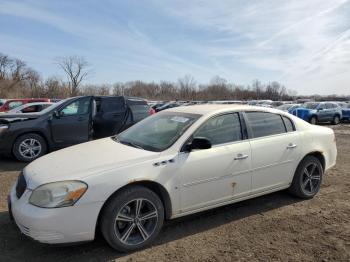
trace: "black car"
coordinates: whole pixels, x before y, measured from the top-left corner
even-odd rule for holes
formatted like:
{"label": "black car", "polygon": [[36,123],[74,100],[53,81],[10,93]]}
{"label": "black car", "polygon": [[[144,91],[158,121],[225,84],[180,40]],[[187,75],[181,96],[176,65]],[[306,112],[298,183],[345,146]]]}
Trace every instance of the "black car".
{"label": "black car", "polygon": [[171,103],[167,103],[163,105],[156,108],[155,111],[158,112],[171,108],[177,107],[180,106],[178,103],[173,103],[169,102]]}
{"label": "black car", "polygon": [[149,107],[146,100],[138,98],[119,96],[85,96],[81,97],[75,97],[63,100],[47,108],[40,112],[31,114],[0,114],[0,154],[13,155],[20,161],[29,162],[45,154],[50,151],[95,139],[111,136],[124,130],[149,115]]}

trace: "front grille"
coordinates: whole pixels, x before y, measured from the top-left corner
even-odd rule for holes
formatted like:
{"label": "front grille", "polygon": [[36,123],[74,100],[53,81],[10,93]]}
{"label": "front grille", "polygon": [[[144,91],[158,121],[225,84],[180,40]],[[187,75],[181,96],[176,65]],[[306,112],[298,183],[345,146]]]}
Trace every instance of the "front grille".
{"label": "front grille", "polygon": [[25,178],[23,174],[23,172],[21,172],[18,178],[16,188],[16,195],[18,199],[22,196],[26,189],[27,185]]}

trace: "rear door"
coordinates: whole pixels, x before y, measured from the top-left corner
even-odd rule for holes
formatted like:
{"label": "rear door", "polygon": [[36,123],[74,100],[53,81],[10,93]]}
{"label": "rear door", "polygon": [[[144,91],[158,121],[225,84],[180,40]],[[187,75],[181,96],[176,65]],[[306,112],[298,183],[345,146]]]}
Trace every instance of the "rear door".
{"label": "rear door", "polygon": [[250,142],[252,153],[252,193],[258,193],[286,186],[291,183],[294,172],[298,163],[299,157],[300,140],[298,133],[295,129],[293,122],[287,117],[272,113],[266,112],[246,112],[245,114],[248,126],[248,130],[250,138]]}
{"label": "rear door", "polygon": [[322,103],[318,106],[317,110],[318,110],[317,116],[318,120],[322,122],[329,121],[329,117],[331,109],[328,107],[326,103]]}
{"label": "rear door", "polygon": [[100,97],[100,105],[99,109],[94,117],[94,138],[101,138],[111,136],[117,133],[122,127],[125,120],[127,110],[124,97],[120,96],[114,97]]}
{"label": "rear door", "polygon": [[327,113],[327,121],[333,121],[333,119],[335,115],[337,107],[337,105],[332,103],[326,103]]}
{"label": "rear door", "polygon": [[57,147],[62,147],[76,144],[88,141],[89,140],[91,125],[91,105],[92,97],[83,97],[72,101],[60,108],[57,115],[52,117],[50,126],[51,130],[52,138]]}

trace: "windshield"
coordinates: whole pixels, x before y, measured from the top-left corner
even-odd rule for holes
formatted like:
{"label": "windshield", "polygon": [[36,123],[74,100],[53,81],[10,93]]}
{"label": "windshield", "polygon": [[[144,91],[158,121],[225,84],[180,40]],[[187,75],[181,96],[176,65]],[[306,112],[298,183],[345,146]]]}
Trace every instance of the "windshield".
{"label": "windshield", "polygon": [[2,106],[5,102],[5,100],[0,99],[0,106]]}
{"label": "windshield", "polygon": [[62,104],[68,100],[72,99],[70,98],[66,98],[68,99],[65,99],[53,104],[41,111],[36,114],[44,114],[51,111],[52,110],[53,110],[58,107]]}
{"label": "windshield", "polygon": [[319,104],[320,103],[306,103],[305,106],[305,108],[310,109],[317,109],[317,108]]}
{"label": "windshield", "polygon": [[126,130],[114,138],[114,140],[123,144],[156,152],[161,152],[173,145],[182,134],[202,115],[170,112],[160,113],[147,118]]}

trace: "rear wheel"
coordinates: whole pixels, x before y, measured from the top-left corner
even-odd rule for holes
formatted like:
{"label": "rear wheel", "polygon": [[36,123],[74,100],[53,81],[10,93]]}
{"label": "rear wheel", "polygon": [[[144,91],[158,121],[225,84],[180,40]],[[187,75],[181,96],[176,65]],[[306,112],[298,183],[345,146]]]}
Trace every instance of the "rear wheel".
{"label": "rear wheel", "polygon": [[118,193],[110,201],[104,209],[101,218],[101,230],[104,237],[109,244],[115,249],[122,252],[126,252],[136,250],[144,247],[150,244],[156,237],[160,231],[164,220],[164,208],[162,203],[158,196],[152,191],[147,188],[140,186],[132,186]]}
{"label": "rear wheel", "polygon": [[310,119],[310,123],[314,125],[318,124],[317,123],[317,117],[316,116],[312,116]]}
{"label": "rear wheel", "polygon": [[298,197],[306,199],[312,198],[316,195],[320,188],[322,182],[323,174],[323,168],[321,163],[316,157],[312,156],[306,156],[301,162],[298,167],[295,173],[291,186],[289,190],[292,194]]}
{"label": "rear wheel", "polygon": [[332,124],[337,125],[340,123],[340,118],[337,114],[336,116],[334,116],[332,123]]}
{"label": "rear wheel", "polygon": [[13,153],[17,160],[24,162],[29,162],[34,160],[47,153],[47,145],[45,139],[41,136],[37,134],[33,133],[28,133],[30,134],[25,134],[17,138],[13,146]]}

